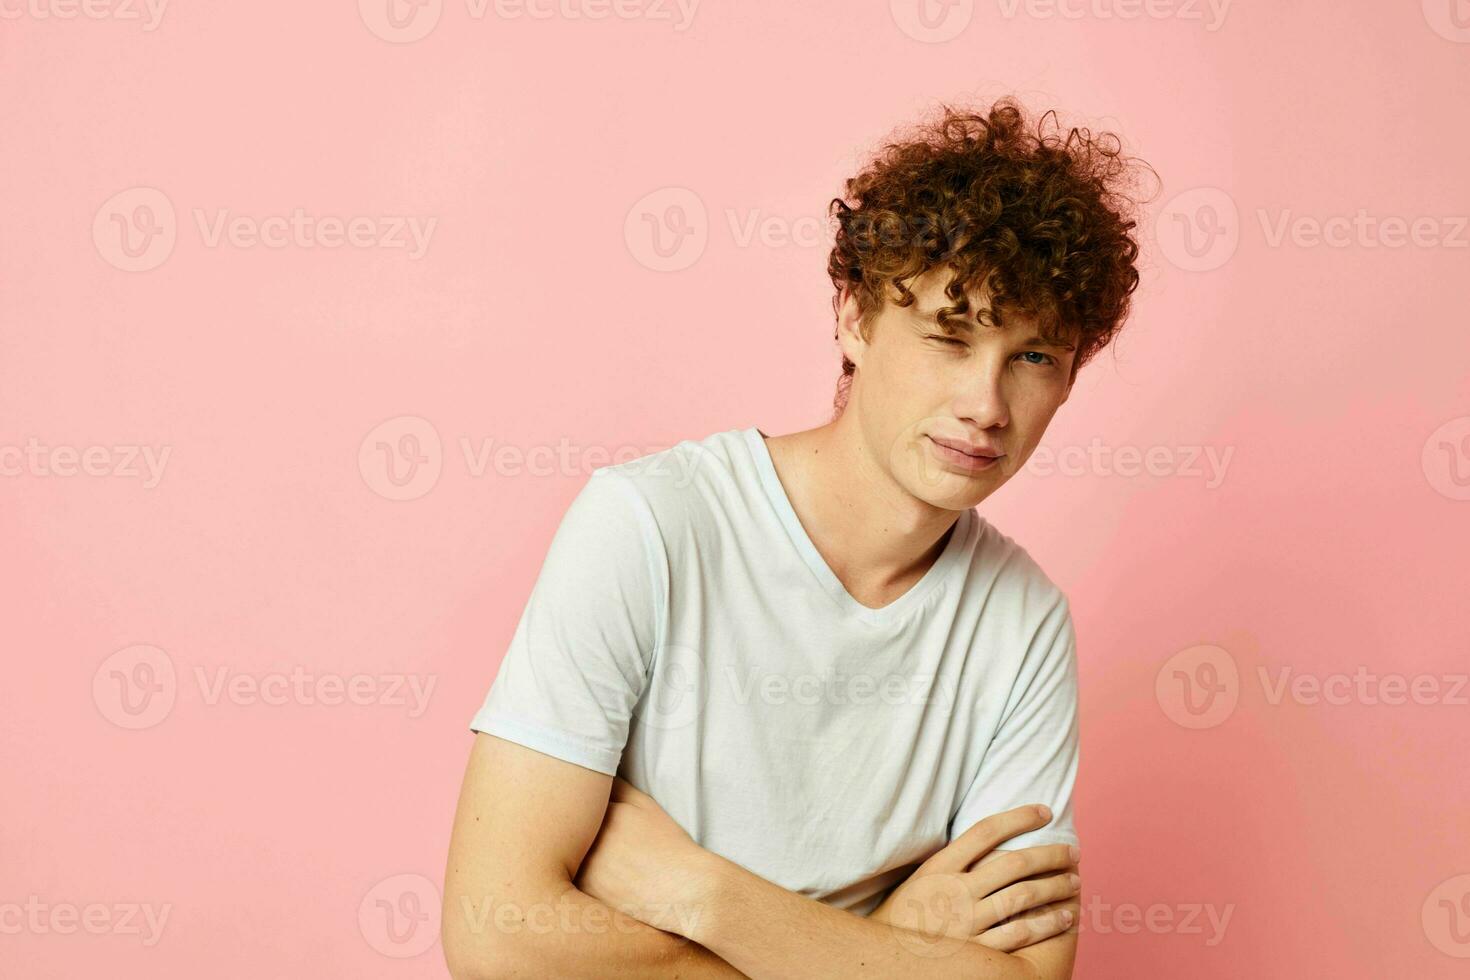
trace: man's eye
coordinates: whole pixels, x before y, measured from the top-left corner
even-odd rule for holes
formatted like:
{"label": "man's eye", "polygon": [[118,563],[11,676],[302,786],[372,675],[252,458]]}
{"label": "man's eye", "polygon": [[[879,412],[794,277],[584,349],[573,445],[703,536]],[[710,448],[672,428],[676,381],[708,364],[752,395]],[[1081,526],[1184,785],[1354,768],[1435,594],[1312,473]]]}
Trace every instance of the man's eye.
{"label": "man's eye", "polygon": [[1048,355],[1038,351],[1023,352],[1020,356],[1024,357],[1032,355],[1042,358],[1042,360],[1036,361],[1026,361],[1025,363],[1041,366],[1054,362],[1055,359]]}
{"label": "man's eye", "polygon": [[925,339],[932,339],[937,340],[943,343],[960,346],[965,346],[965,341],[961,339],[939,335],[927,335]]}

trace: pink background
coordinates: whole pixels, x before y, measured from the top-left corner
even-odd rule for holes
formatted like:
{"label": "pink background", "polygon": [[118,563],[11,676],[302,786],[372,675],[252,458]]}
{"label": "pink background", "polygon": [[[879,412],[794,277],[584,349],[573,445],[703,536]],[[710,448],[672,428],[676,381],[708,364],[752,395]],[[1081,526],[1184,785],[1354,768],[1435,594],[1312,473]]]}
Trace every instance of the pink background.
{"label": "pink background", "polygon": [[[436,909],[452,810],[480,705],[561,513],[602,451],[642,453],[732,427],[788,432],[824,421],[837,371],[825,274],[825,205],[873,142],[936,104],[1015,94],[1080,124],[1117,131],[1164,179],[1143,223],[1143,283],[1118,347],[1087,368],[1042,446],[1155,449],[1159,470],[1128,475],[1103,464],[1016,477],[981,512],[1023,543],[1070,595],[1080,641],[1084,750],[1077,819],[1085,850],[1080,977],[1462,977],[1470,963],[1470,720],[1465,595],[1470,496],[1470,262],[1464,102],[1470,75],[1470,19],[1463,3],[1290,3],[1160,8],[962,2],[921,22],[912,2],[700,3],[686,24],[676,6],[627,0],[626,16],[541,18],[430,0],[399,30],[381,2],[170,4],[154,27],[103,2],[101,18],[60,19],[61,0],[16,1],[0,19],[0,227],[0,612],[6,625],[0,696],[0,973],[10,976],[444,977]],[[291,235],[276,248],[209,234],[221,212],[260,223],[295,212],[359,222],[356,246]],[[1291,224],[1359,214],[1422,223],[1418,243],[1357,227],[1330,246]],[[329,685],[360,684],[358,703],[327,703],[331,687],[264,701],[249,685],[293,672]],[[486,446],[568,448],[565,462],[529,470],[512,455],[475,461]],[[390,246],[392,215],[435,223],[425,252]],[[1327,683],[1337,702],[1276,686],[1282,676]],[[1375,683],[1394,673],[1439,693],[1412,699]],[[649,225],[692,231],[661,257]],[[169,915],[151,936],[141,909]]]}

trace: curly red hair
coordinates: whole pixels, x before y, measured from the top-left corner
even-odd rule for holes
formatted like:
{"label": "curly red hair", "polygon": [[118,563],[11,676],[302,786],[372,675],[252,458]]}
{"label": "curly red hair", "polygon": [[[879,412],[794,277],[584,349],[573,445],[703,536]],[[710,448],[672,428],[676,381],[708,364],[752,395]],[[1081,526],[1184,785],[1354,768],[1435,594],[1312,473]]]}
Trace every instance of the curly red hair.
{"label": "curly red hair", "polygon": [[[1022,106],[1007,96],[982,113],[944,106],[942,116],[900,139],[891,140],[868,166],[845,183],[845,197],[834,198],[829,206],[835,237],[828,264],[837,312],[844,292],[851,289],[861,312],[864,332],[882,306],[889,284],[899,295],[899,307],[913,303],[908,281],[945,264],[953,275],[944,292],[954,303],[939,312],[940,323],[969,313],[968,291],[988,294],[992,312],[981,322],[1003,325],[1007,311],[1035,317],[1042,335],[1076,345],[1071,377],[1112,340],[1128,313],[1131,294],[1139,283],[1134,212],[1132,159],[1124,156],[1117,136],[1073,127],[1061,136],[1054,111],[1047,111],[1032,128]],[[855,366],[844,355],[836,405],[841,411]]]}

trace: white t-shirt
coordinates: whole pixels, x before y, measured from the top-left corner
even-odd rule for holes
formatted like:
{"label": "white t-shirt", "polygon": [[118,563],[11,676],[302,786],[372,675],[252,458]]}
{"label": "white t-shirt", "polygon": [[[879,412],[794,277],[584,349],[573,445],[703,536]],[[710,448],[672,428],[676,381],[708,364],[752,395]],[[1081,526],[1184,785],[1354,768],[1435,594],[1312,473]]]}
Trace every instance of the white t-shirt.
{"label": "white t-shirt", "polygon": [[570,505],[556,532],[500,670],[470,727],[606,774],[617,774],[655,799],[700,845],[791,891],[866,915],[929,854],[984,817],[1025,803],[1046,803],[1055,815],[1049,826],[1011,839],[1004,848],[1074,842],[1072,795],[1079,757],[1075,641],[1067,598],[1021,547],[971,510],[962,511],[938,560],[908,592],[880,610],[863,606],[847,592],[800,526],[758,428],[730,430],[595,471]]}

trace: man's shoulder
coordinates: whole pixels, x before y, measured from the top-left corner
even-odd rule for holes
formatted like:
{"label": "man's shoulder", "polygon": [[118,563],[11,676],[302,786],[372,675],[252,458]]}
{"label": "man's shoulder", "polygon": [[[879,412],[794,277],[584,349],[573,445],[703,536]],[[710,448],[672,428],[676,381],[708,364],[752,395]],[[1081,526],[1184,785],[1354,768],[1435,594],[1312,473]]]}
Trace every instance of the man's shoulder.
{"label": "man's shoulder", "polygon": [[997,594],[1015,601],[1042,614],[1059,605],[1067,605],[1068,596],[1026,548],[987,519],[973,512],[976,519],[977,537],[972,553],[968,581],[974,587],[985,593]]}
{"label": "man's shoulder", "polygon": [[644,502],[661,524],[708,513],[713,501],[737,491],[749,464],[746,430],[729,428],[698,439],[684,439],[664,448],[647,452],[634,458],[596,468],[589,479],[621,482]]}

